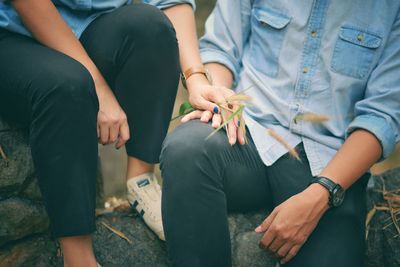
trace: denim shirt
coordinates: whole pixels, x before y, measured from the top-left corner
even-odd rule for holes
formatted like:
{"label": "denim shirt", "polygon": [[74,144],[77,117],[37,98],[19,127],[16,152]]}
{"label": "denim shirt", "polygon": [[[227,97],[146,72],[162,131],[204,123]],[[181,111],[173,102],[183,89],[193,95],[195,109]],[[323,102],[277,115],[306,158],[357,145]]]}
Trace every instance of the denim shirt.
{"label": "denim shirt", "polygon": [[[254,99],[245,112],[245,119],[263,162],[269,166],[287,152],[284,146],[268,135],[266,129],[272,129],[285,139],[292,147],[303,143],[313,175],[318,175],[326,166],[351,132],[357,129],[364,129],[375,135],[383,149],[383,160],[391,153],[399,139],[400,113],[400,0],[354,0],[350,1],[308,0],[299,1],[251,0],[219,0],[216,7],[206,23],[206,33],[200,44],[203,63],[214,62],[222,64],[229,68],[234,76],[237,91],[253,86],[246,93]],[[329,120],[322,123],[312,123],[302,120],[293,120],[297,115],[312,113],[328,116]]]}
{"label": "denim shirt", "polygon": [[[79,38],[88,25],[101,14],[109,12],[124,5],[131,4],[133,0],[52,0],[61,15],[77,37]],[[22,22],[17,13],[10,3],[4,0],[0,0],[0,28],[4,28],[10,31],[15,32],[29,36],[31,35]],[[179,3],[188,3],[194,5],[193,1],[154,0],[144,0],[141,2],[154,5],[160,8],[166,8]]]}

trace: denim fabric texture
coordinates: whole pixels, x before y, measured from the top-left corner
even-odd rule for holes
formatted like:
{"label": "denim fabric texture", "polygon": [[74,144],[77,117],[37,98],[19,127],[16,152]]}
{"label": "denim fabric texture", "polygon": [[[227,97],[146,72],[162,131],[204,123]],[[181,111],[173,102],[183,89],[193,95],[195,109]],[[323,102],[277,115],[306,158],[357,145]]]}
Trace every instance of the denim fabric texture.
{"label": "denim fabric texture", "polygon": [[[350,133],[356,129],[364,129],[374,134],[381,143],[383,150],[383,160],[391,153],[399,139],[400,115],[400,24],[399,1],[389,0],[384,1],[366,0],[344,1],[317,0],[291,1],[257,0],[219,0],[216,7],[206,23],[206,34],[200,39],[201,52],[203,63],[214,62],[222,64],[231,70],[235,79],[235,90],[239,91],[251,87],[246,93],[253,98],[252,105],[245,110],[245,118],[258,151],[264,163],[269,166],[288,152],[283,146],[267,134],[266,129],[271,128],[294,147],[303,142],[313,175],[318,175],[332,158]],[[329,121],[317,124],[295,119],[298,115],[304,115],[310,113],[328,116]]]}

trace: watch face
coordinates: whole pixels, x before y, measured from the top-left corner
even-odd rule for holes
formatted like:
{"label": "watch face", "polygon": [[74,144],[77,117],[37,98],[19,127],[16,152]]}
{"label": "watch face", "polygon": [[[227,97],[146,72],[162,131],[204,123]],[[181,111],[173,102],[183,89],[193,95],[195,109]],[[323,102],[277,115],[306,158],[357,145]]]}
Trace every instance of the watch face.
{"label": "watch face", "polygon": [[336,207],[340,206],[343,202],[345,194],[345,192],[341,186],[339,184],[338,187],[337,185],[333,191],[332,205],[335,207]]}

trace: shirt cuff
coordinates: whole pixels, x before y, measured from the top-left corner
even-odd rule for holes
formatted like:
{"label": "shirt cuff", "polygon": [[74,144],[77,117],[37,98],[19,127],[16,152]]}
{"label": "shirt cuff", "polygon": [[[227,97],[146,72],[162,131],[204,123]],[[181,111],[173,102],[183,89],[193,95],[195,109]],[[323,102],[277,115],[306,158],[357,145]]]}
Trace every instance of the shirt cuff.
{"label": "shirt cuff", "polygon": [[203,64],[210,63],[217,63],[221,64],[225,66],[232,72],[233,76],[233,89],[237,86],[239,79],[240,66],[239,65],[235,59],[233,59],[227,54],[221,51],[213,49],[206,48],[200,50],[201,57]]}
{"label": "shirt cuff", "polygon": [[196,7],[195,2],[194,0],[147,0],[149,1],[144,1],[155,6],[160,9],[165,9],[176,5],[183,4],[190,4],[195,12]]}
{"label": "shirt cuff", "polygon": [[375,136],[379,141],[382,147],[382,158],[378,161],[381,161],[385,159],[394,151],[396,143],[396,136],[395,132],[390,123],[387,119],[373,115],[360,115],[353,120],[348,127],[346,134],[346,138],[354,131],[357,129],[363,129],[368,131],[375,135]]}

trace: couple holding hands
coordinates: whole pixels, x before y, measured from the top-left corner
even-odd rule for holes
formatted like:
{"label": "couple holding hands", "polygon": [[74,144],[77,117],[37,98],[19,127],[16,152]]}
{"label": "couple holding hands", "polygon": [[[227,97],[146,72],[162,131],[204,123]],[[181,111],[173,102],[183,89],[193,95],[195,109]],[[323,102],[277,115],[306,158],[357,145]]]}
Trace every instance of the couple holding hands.
{"label": "couple holding hands", "polygon": [[[194,26],[194,0],[146,0],[144,4],[134,4],[129,0],[13,0],[0,2],[0,115],[29,126],[32,155],[54,235],[59,239],[67,267],[97,267],[90,236],[95,229],[95,182],[97,162],[97,144],[115,144],[117,149],[125,145],[128,156],[127,184],[129,202],[136,208],[150,228],[162,239],[166,240],[171,266],[232,266],[227,213],[270,208],[270,213],[255,231],[260,234],[260,247],[275,256],[280,264],[291,266],[355,267],[363,266],[364,242],[365,196],[370,167],[390,154],[399,140],[400,112],[400,2],[393,0],[334,1],[324,0],[284,1],[260,0],[219,0],[206,23],[206,33],[198,42]],[[227,133],[220,131],[208,140],[208,135],[224,121],[217,103],[222,103],[238,89],[251,87],[246,93],[252,98],[252,105],[246,108],[243,115],[248,131],[243,131],[238,118],[228,124]],[[183,123],[165,139],[181,71],[189,93],[189,101],[196,110],[182,118]],[[298,151],[300,161],[291,157],[286,147],[266,133],[266,129],[272,129]],[[295,119],[306,114],[323,114],[330,119],[319,124]],[[154,176],[153,167],[160,159],[163,182],[162,191]]]}

